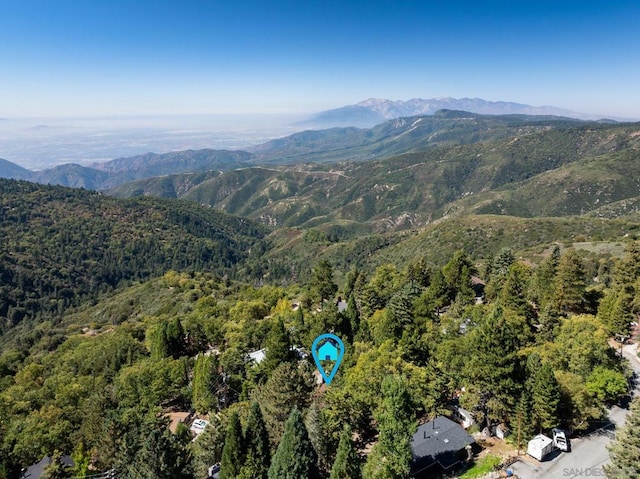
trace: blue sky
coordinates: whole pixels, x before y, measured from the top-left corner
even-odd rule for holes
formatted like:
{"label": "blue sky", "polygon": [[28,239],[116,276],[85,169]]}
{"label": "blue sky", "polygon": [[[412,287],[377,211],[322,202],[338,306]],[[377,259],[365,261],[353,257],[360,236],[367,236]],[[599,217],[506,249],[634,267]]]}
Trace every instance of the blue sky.
{"label": "blue sky", "polygon": [[438,1],[370,0],[366,1],[196,0],[0,0],[0,116],[47,116],[221,113],[292,113],[317,111],[354,103],[370,97],[401,99],[442,96],[469,97],[557,106],[583,112],[640,118],[640,1]]}

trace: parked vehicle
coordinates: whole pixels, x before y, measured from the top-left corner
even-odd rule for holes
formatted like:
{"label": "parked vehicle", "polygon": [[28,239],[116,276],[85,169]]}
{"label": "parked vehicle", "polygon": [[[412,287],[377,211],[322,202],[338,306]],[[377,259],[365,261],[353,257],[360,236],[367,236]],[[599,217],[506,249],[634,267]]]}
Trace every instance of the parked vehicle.
{"label": "parked vehicle", "polygon": [[546,456],[551,453],[554,449],[554,444],[552,439],[542,434],[539,434],[529,441],[527,450],[527,454],[528,454],[539,461],[543,461]]}
{"label": "parked vehicle", "polygon": [[555,446],[562,451],[566,452],[570,452],[570,443],[564,431],[558,428],[554,428],[552,431],[553,435],[553,442]]}

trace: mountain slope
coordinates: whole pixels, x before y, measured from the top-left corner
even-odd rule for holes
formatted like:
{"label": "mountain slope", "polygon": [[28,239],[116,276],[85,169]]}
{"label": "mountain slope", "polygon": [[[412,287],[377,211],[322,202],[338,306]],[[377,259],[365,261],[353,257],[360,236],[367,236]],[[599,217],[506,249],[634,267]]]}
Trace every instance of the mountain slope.
{"label": "mountain slope", "polygon": [[333,128],[325,130],[301,132],[284,138],[271,141],[248,150],[256,155],[256,163],[287,164],[311,162],[362,161],[385,158],[394,155],[441,146],[477,143],[481,141],[511,137],[517,134],[522,135],[552,128],[566,128],[580,125],[585,123],[574,120],[556,117],[541,117],[522,115],[504,115],[500,116],[480,115],[463,111],[440,110],[431,116],[409,117],[386,121],[369,129],[347,128]]}
{"label": "mountain slope", "polygon": [[0,158],[0,178],[19,179],[29,179],[33,173],[31,171],[9,161]]}
{"label": "mountain slope", "polygon": [[[113,193],[121,196],[174,194],[182,187],[178,196],[219,208],[229,213],[247,216],[274,225],[337,228],[352,232],[377,231],[418,227],[443,216],[473,212],[524,216],[581,214],[622,199],[637,196],[635,174],[640,144],[639,125],[600,125],[590,124],[577,127],[510,130],[513,137],[471,144],[436,148],[374,161],[272,167],[252,167],[208,176],[178,175],[165,179],[171,186],[159,185],[157,180],[145,180],[116,189]],[[575,178],[571,194],[566,193],[566,177]]]}
{"label": "mountain slope", "polygon": [[115,287],[121,282],[143,279],[163,274],[169,269],[211,271],[219,274],[238,275],[252,248],[257,246],[266,233],[265,228],[245,219],[237,218],[189,203],[148,198],[131,200],[122,200],[87,191],[0,179],[0,315],[3,325],[13,325],[37,313],[41,316],[61,314],[67,307],[77,304],[85,298]]}
{"label": "mountain slope", "polygon": [[220,170],[225,171],[243,166],[252,159],[252,155],[244,151],[214,150],[207,149],[203,150],[188,150],[163,154],[150,153],[128,158],[122,158],[95,165],[95,169],[109,173],[108,179],[102,183],[100,189],[107,189],[133,180],[186,172],[201,172],[213,170]]}
{"label": "mountain slope", "polygon": [[91,190],[96,190],[100,189],[109,176],[107,173],[88,167],[75,164],[63,164],[48,170],[33,172],[28,179],[35,182],[45,184],[59,185],[77,188],[83,188]]}

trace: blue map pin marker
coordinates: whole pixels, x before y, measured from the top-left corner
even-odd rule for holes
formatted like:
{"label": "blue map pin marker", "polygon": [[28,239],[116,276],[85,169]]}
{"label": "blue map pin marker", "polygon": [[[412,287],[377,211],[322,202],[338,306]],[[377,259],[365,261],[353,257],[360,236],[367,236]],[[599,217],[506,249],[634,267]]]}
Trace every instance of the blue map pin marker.
{"label": "blue map pin marker", "polygon": [[[340,338],[333,334],[329,333],[325,333],[317,337],[314,341],[311,350],[315,363],[327,386],[329,385],[334,377],[343,358],[345,350],[344,344]],[[326,362],[332,361],[333,365],[330,374],[327,374],[322,364],[323,361]]]}

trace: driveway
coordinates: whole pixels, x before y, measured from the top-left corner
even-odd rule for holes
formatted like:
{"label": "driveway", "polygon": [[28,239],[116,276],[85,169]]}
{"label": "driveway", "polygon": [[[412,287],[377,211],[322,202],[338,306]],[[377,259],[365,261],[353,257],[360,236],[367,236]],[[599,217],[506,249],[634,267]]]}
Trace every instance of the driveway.
{"label": "driveway", "polygon": [[[544,462],[538,462],[528,456],[515,463],[509,468],[522,479],[572,479],[605,478],[603,467],[609,460],[607,446],[613,438],[613,430],[617,427],[622,427],[629,410],[614,406],[609,411],[608,417],[610,421],[610,427],[605,427],[586,437],[571,440],[572,452],[564,453],[557,451]],[[623,347],[623,354],[629,361],[631,367],[636,374],[636,378],[640,378],[640,362],[637,355],[637,343]],[[640,396],[640,381],[637,381],[633,396]]]}

